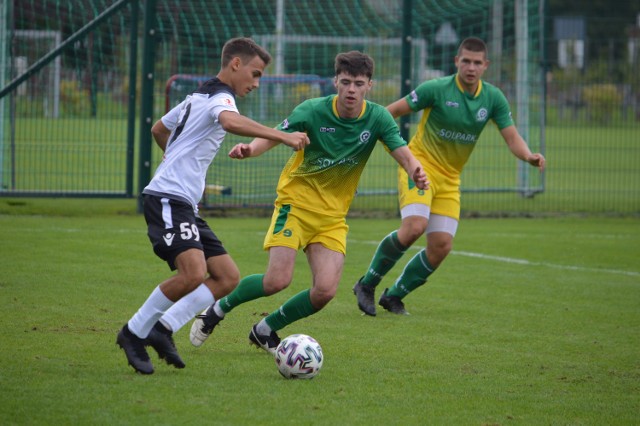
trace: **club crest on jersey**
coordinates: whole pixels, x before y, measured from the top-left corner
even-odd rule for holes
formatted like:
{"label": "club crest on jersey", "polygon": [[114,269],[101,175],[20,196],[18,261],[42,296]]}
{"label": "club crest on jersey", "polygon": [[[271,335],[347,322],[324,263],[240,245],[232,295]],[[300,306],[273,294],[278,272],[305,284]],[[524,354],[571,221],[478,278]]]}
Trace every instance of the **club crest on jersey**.
{"label": "club crest on jersey", "polygon": [[358,143],[362,144],[367,143],[371,136],[371,132],[368,130],[366,130],[362,132],[359,137],[360,142]]}
{"label": "club crest on jersey", "polygon": [[488,116],[488,112],[486,108],[485,109],[484,107],[479,109],[476,115],[476,121],[481,122],[486,121]]}

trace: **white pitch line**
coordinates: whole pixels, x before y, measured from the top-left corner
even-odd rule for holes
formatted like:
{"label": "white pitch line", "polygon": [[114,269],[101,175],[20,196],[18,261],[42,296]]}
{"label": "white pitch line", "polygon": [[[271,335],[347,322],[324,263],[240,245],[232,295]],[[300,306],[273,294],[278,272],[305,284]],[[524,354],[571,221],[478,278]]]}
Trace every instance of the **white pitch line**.
{"label": "white pitch line", "polygon": [[524,259],[509,258],[505,257],[488,255],[477,253],[453,250],[451,253],[457,255],[492,260],[509,263],[513,263],[532,266],[541,266],[558,269],[591,272],[600,272],[631,276],[640,276],[640,272],[618,270],[614,269],[594,268],[566,265],[561,265],[544,262],[535,262]]}
{"label": "white pitch line", "polygon": [[[568,265],[562,265],[545,262],[537,262],[521,259],[489,255],[478,253],[463,251],[452,250],[450,254],[471,257],[508,263],[518,264],[530,266],[542,266],[557,269],[590,272],[596,272],[630,276],[636,277],[640,276],[640,272],[619,270],[616,269],[592,268]],[[374,245],[378,245],[380,241],[366,241],[350,240],[350,242]],[[421,250],[422,246],[412,246],[411,249],[417,250]]]}

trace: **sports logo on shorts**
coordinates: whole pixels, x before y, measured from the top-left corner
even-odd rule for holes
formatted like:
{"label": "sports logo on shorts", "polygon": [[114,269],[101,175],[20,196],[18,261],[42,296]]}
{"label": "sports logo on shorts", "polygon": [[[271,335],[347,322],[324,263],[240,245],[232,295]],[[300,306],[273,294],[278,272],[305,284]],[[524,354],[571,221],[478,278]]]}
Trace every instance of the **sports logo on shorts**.
{"label": "sports logo on shorts", "polygon": [[484,107],[479,109],[476,115],[476,121],[481,122],[482,122],[486,121],[488,116],[488,112],[486,108],[485,109]]}
{"label": "sports logo on shorts", "polygon": [[366,143],[370,138],[371,136],[371,132],[368,130],[366,130],[362,132],[359,137],[360,141],[359,143],[362,144]]}
{"label": "sports logo on shorts", "polygon": [[162,236],[167,246],[171,246],[173,240],[175,235],[174,233],[168,233]]}

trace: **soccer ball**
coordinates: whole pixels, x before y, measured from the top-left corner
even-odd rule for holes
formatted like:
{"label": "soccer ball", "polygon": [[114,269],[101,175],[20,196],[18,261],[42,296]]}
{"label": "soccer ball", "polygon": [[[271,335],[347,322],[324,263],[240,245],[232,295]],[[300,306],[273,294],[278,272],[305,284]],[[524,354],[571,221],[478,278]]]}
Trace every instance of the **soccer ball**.
{"label": "soccer ball", "polygon": [[290,379],[310,379],[316,376],[319,372],[323,364],[323,354],[321,346],[316,340],[309,336],[304,334],[293,334],[283,339],[276,349],[275,361],[279,371],[283,377]]}

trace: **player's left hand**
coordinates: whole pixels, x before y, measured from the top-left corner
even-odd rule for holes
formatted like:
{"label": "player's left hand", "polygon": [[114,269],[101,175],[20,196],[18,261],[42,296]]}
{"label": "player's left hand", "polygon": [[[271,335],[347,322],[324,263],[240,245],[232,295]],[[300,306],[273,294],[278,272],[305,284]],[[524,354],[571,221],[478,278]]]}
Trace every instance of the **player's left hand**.
{"label": "player's left hand", "polygon": [[231,158],[239,159],[243,159],[247,158],[251,156],[251,152],[252,150],[250,145],[241,143],[240,144],[236,144],[230,151],[228,155]]}
{"label": "player's left hand", "polygon": [[534,153],[536,154],[531,154],[527,159],[526,161],[531,165],[539,168],[540,172],[544,171],[546,162],[545,158],[542,154],[538,153]]}
{"label": "player's left hand", "polygon": [[414,171],[412,177],[412,179],[418,188],[422,190],[426,190],[429,188],[430,182],[425,172],[422,167],[417,167]]}

